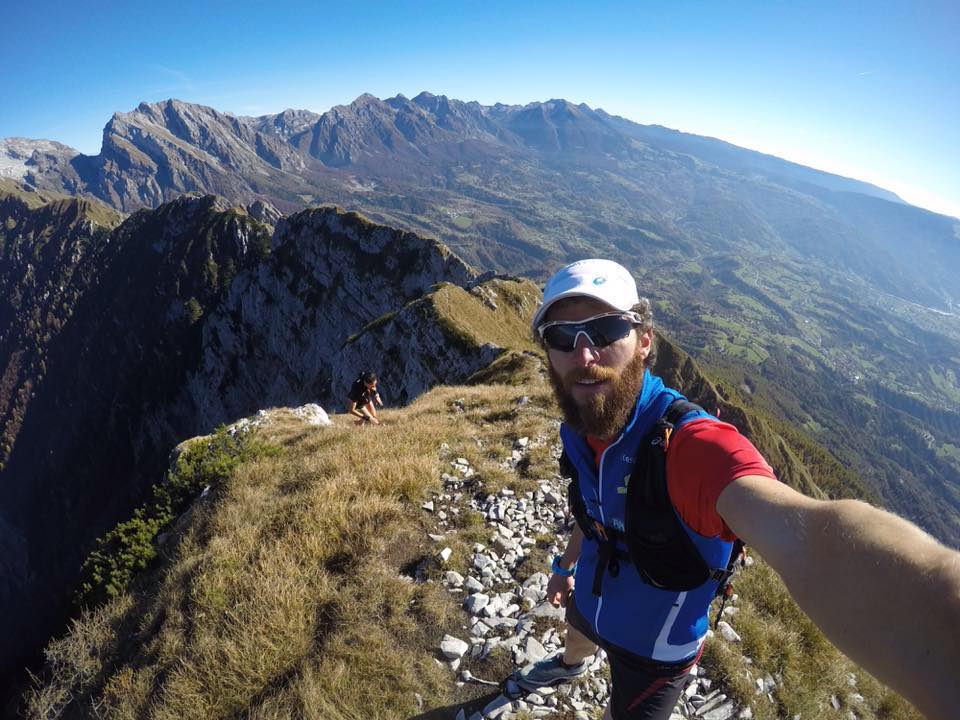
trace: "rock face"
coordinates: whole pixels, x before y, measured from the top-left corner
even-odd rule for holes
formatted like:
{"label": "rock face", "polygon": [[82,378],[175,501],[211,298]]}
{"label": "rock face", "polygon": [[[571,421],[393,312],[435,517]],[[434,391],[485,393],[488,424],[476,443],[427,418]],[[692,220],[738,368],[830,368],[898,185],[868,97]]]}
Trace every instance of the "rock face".
{"label": "rock face", "polygon": [[[171,406],[155,414],[157,426],[174,421],[179,428],[188,425],[193,432],[245,414],[260,406],[293,405],[302,400],[316,399],[327,408],[341,408],[347,390],[359,371],[372,368],[391,376],[407,355],[343,353],[343,344],[375,319],[404,307],[441,282],[468,284],[475,272],[443,246],[410,233],[376,225],[355,214],[326,208],[305,211],[281,221],[275,232],[271,256],[255,268],[237,277],[224,301],[204,322],[201,359]],[[479,366],[458,375],[452,371],[445,378],[464,379]],[[422,384],[403,398],[411,398],[428,387]],[[489,363],[496,354],[485,353],[478,362]],[[424,323],[417,331],[432,332]]]}
{"label": "rock face", "polygon": [[260,184],[267,186],[290,185],[290,181],[283,182],[284,173],[302,169],[303,161],[279,134],[257,131],[255,124],[201,106],[170,100],[154,104],[143,103],[132,113],[116,113],[104,129],[101,154],[75,163],[87,179],[89,191],[115,206],[126,210],[155,206],[183,192],[215,192],[235,200],[244,197],[255,197]]}
{"label": "rock face", "polygon": [[[0,476],[0,569],[0,631],[5,639],[0,671],[22,664],[53,633],[66,614],[79,565],[95,539],[131,512],[164,468],[169,450],[179,441],[270,406],[299,406],[316,401],[335,412],[357,372],[371,366],[388,378],[392,404],[409,399],[438,382],[462,382],[512,344],[502,327],[523,327],[540,291],[530,282],[494,281],[468,292],[476,273],[442,244],[332,208],[308,210],[279,221],[274,234],[245,211],[213,196],[184,196],[155,210],[141,210],[111,230],[120,217],[87,201],[12,192],[0,198],[0,359],[4,373],[0,391],[6,465]],[[435,306],[457,290],[471,328],[465,331]],[[403,317],[408,340],[405,352],[379,334],[396,326],[376,319]],[[471,337],[447,354],[426,351],[436,343],[445,348],[457,333]],[[493,320],[490,340],[483,337],[486,314]],[[302,412],[323,423],[322,412],[309,407]],[[406,307],[427,308],[414,322]],[[497,310],[490,307],[495,291],[504,296]]]}
{"label": "rock face", "polygon": [[177,439],[146,431],[143,421],[150,408],[162,407],[199,354],[200,319],[222,299],[232,276],[268,248],[269,236],[264,228],[215,197],[184,197],[157,210],[138,213],[113,230],[93,223],[94,211],[73,200],[54,199],[47,202],[24,195],[36,205],[26,209],[12,197],[0,205],[6,216],[0,229],[7,251],[0,266],[5,311],[15,319],[3,339],[5,377],[15,395],[3,398],[6,463],[0,484],[0,513],[21,540],[15,562],[27,570],[18,577],[4,577],[0,597],[5,663],[49,634],[71,599],[70,583],[91,540],[132,510],[151,481],[146,473],[162,462]]}
{"label": "rock face", "polygon": [[32,140],[21,138],[8,138],[0,141],[0,178],[8,178],[42,186],[48,190],[70,193],[80,192],[85,185],[71,162],[80,155],[79,151],[57,142],[48,140]]}
{"label": "rock face", "polygon": [[0,470],[5,465],[33,395],[33,388],[44,374],[49,349],[75,310],[78,300],[95,282],[109,249],[108,232],[122,220],[115,212],[95,202],[47,193],[27,192],[10,181],[0,179],[0,215],[5,225],[0,231],[0,350]]}

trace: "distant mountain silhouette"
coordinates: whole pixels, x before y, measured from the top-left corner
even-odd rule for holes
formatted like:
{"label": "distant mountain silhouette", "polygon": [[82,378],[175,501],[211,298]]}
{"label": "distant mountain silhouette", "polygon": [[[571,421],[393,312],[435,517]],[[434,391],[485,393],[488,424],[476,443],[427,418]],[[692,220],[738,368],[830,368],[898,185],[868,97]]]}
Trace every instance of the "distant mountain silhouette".
{"label": "distant mountain silhouette", "polygon": [[[28,647],[61,616],[60,595],[47,604],[32,601],[69,584],[84,544],[136,504],[175,441],[263,406],[294,403],[301,392],[332,400],[354,362],[380,350],[390,358],[400,401],[496,352],[483,344],[431,368],[401,354],[430,304],[420,299],[438,283],[471,284],[475,268],[542,278],[564,261],[601,255],[625,262],[656,305],[658,323],[721,379],[720,395],[743,392],[781,425],[776,432],[814,438],[834,456],[810,451],[801,459],[827,494],[850,484],[836,469],[838,461],[879,500],[953,545],[960,545],[960,413],[960,295],[960,221],[907,205],[885,190],[710,139],[636,123],[560,99],[520,106],[483,106],[423,93],[382,101],[368,94],[322,114],[293,110],[257,118],[236,117],[174,100],[140,106],[109,120],[100,155],[86,156],[51,141],[6,140],[0,146],[0,172],[24,184],[0,180],[0,536],[0,599],[13,619],[30,610],[38,616],[35,627],[9,621],[9,647]],[[335,204],[362,211],[370,220],[332,208],[304,207]],[[50,535],[72,539],[67,545],[46,542]]]}

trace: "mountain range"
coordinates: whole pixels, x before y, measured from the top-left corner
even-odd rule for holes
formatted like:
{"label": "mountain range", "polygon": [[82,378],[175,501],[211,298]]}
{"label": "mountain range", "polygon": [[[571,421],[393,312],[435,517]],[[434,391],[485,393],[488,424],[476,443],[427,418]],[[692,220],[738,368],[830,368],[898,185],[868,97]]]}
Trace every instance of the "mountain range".
{"label": "mountain range", "polygon": [[[638,123],[565,100],[489,106],[425,93],[382,100],[367,94],[322,114],[297,109],[259,117],[238,117],[171,99],[114,115],[106,125],[100,154],[87,157],[50,141],[6,140],[0,166],[30,187],[100,199],[122,213],[155,206],[188,191],[218,194],[234,204],[268,203],[287,213],[318,203],[356,209],[374,221],[438,238],[472,267],[541,279],[562,262],[595,255],[613,257],[630,267],[657,304],[661,324],[698,357],[749,368],[754,375],[778,366],[771,388],[781,412],[819,438],[877,488],[879,494],[948,538],[960,539],[957,522],[939,520],[931,498],[942,495],[956,508],[960,447],[949,438],[960,407],[960,313],[955,281],[960,265],[960,221],[907,205],[889,191],[711,139]],[[878,437],[892,430],[911,438],[901,451]],[[925,511],[906,501],[904,486],[928,496]],[[808,398],[823,391],[834,400],[810,404]]]}
{"label": "mountain range", "polygon": [[462,381],[494,363],[521,364],[534,347],[518,339],[539,291],[526,279],[489,276],[498,272],[540,280],[562,262],[587,256],[611,256],[630,267],[654,302],[659,325],[713,374],[720,400],[742,395],[764,420],[762,448],[780,475],[814,493],[867,497],[913,519],[952,546],[960,546],[960,330],[956,278],[960,268],[960,222],[912,207],[885,190],[713,140],[634,122],[561,100],[518,106],[482,106],[424,93],[382,101],[369,95],[320,115],[304,110],[246,119],[170,99],[115,115],[106,126],[101,154],[87,157],[53,141],[4,140],[1,146],[0,211],[0,595],[11,666],[36,649],[66,615],[79,564],[94,539],[132,511],[167,464],[167,453],[178,441],[265,407],[315,400],[334,407],[359,366],[378,366],[388,402],[407,403],[433,385]]}

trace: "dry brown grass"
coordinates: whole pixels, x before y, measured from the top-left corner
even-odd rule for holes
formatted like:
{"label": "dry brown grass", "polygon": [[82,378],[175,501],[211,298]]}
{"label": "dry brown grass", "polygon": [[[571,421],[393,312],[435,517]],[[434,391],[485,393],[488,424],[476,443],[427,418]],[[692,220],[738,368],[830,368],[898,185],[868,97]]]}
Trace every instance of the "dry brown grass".
{"label": "dry brown grass", "polygon": [[515,351],[537,352],[538,348],[534,343],[529,326],[530,319],[540,301],[541,294],[539,288],[529,280],[515,280],[493,279],[470,291],[449,283],[443,284],[425,298],[435,314],[438,322],[452,342],[471,347],[478,347],[486,342]]}
{"label": "dry brown grass", "polygon": [[[46,680],[31,693],[29,717],[190,718],[273,717],[372,718],[408,717],[416,712],[415,692],[431,707],[447,701],[452,690],[450,673],[434,661],[443,631],[461,632],[458,604],[438,583],[414,583],[399,572],[426,557],[431,574],[439,574],[438,547],[426,538],[428,516],[418,506],[440,487],[440,475],[452,457],[468,456],[482,475],[500,459],[488,450],[501,443],[507,455],[514,439],[537,428],[525,415],[548,416],[531,403],[516,411],[518,398],[532,391],[493,386],[438,389],[404,409],[383,412],[384,426],[357,428],[347,417],[334,417],[334,426],[316,429],[281,411],[261,433],[266,442],[285,448],[281,454],[248,462],[192,509],[175,538],[163,550],[167,561],[134,584],[131,592],[78,620],[71,634],[49,646]],[[450,539],[462,564],[468,556],[469,544],[488,535],[479,517],[464,513]]]}
{"label": "dry brown grass", "polygon": [[[848,712],[853,710],[860,719],[922,720],[922,716],[901,698],[881,685],[837,650],[790,597],[783,582],[771,567],[755,554],[753,567],[742,569],[735,577],[734,587],[739,596],[737,613],[726,618],[742,638],[742,646],[734,648],[716,638],[708,641],[702,662],[712,676],[720,681],[730,695],[750,705],[757,720],[773,720],[797,715],[827,720],[848,720]],[[772,693],[772,700],[756,692],[754,679],[768,674],[781,681]],[[857,677],[857,688],[852,687],[846,682],[850,673]],[[834,695],[842,706],[836,711],[829,701]],[[865,698],[863,704],[850,698],[855,691]],[[744,661],[745,657],[752,659],[752,665]]]}
{"label": "dry brown grass", "polygon": [[[28,718],[82,717],[175,720],[195,718],[319,719],[408,718],[417,715],[416,692],[429,709],[465,701],[477,689],[455,687],[449,670],[434,661],[444,632],[465,636],[459,600],[436,581],[446,568],[465,570],[473,543],[490,541],[482,517],[466,508],[470,493],[486,494],[506,486],[524,492],[555,473],[556,409],[544,383],[437,388],[404,409],[383,411],[384,426],[357,428],[347,416],[334,416],[332,427],[316,428],[281,410],[260,434],[284,452],[247,463],[192,508],[162,551],[163,562],[135,582],[129,593],[82,617],[69,634],[48,646],[48,668],[30,696]],[[731,694],[751,703],[756,719],[787,717],[847,718],[825,704],[832,693],[847,704],[846,674],[856,672],[866,706],[852,707],[863,720],[919,717],[900,699],[863,674],[831,647],[797,608],[774,573],[760,561],[737,578],[740,613],[732,620],[754,665],[747,667],[740,652],[712,642],[704,661]],[[464,507],[446,529],[419,506],[443,487],[440,478],[457,456],[471,460],[479,482],[462,490]],[[488,659],[467,664],[480,677],[501,678],[512,669],[508,655],[495,652]],[[773,702],[755,696],[751,679],[768,671],[784,678]],[[547,565],[546,547],[556,538],[543,537],[519,572],[521,578]],[[500,467],[520,437],[530,438],[528,458],[513,473]],[[403,575],[420,566],[433,582],[418,583]],[[455,552],[445,568],[436,555],[445,544]],[[431,541],[427,532],[446,532],[442,545]]]}

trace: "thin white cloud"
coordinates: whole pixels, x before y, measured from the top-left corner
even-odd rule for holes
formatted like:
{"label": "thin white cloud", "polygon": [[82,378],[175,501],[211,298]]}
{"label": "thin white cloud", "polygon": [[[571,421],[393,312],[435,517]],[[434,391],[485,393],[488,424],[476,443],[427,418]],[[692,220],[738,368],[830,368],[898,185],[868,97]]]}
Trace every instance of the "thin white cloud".
{"label": "thin white cloud", "polygon": [[875,70],[870,70],[857,73],[858,76],[868,76],[874,74],[878,72],[878,70],[874,69]]}
{"label": "thin white cloud", "polygon": [[196,89],[195,84],[190,76],[179,70],[160,64],[153,63],[147,66],[158,81],[158,86],[145,91],[144,95],[152,97],[162,95],[167,96],[185,93],[193,93]]}

